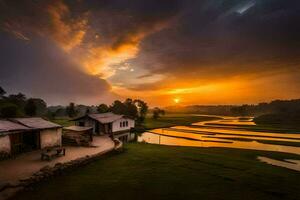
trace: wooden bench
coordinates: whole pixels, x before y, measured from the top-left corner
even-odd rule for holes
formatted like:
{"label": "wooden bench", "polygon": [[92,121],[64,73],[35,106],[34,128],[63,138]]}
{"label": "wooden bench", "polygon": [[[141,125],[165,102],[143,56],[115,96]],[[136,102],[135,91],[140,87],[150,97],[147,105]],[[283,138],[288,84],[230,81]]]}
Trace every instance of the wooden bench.
{"label": "wooden bench", "polygon": [[41,160],[45,160],[50,161],[52,158],[61,156],[65,156],[65,150],[66,152],[65,148],[61,147],[54,147],[52,148],[47,148],[41,152]]}

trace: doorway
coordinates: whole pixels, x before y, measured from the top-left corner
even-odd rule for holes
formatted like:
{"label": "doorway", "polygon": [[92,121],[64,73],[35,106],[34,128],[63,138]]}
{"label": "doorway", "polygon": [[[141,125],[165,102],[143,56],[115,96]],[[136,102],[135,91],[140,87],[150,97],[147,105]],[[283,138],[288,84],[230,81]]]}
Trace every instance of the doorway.
{"label": "doorway", "polygon": [[40,136],[39,132],[24,132],[20,133],[17,133],[10,135],[10,139],[11,143],[12,154],[19,154],[24,152],[28,152],[34,150],[36,150],[40,148]]}

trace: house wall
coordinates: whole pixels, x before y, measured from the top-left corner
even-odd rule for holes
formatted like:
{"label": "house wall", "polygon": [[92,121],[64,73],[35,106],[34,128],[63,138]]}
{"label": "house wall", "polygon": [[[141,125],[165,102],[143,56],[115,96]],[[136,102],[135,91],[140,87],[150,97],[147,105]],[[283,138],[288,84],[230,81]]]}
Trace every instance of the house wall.
{"label": "house wall", "polygon": [[40,132],[40,137],[41,147],[42,149],[46,147],[57,146],[61,146],[62,142],[62,128],[56,128],[52,129],[48,129],[42,130]]}
{"label": "house wall", "polygon": [[7,136],[0,136],[0,152],[4,152],[9,153],[11,152],[11,145],[9,135],[5,135]]}
{"label": "house wall", "polygon": [[[124,131],[124,130],[128,130],[134,127],[135,125],[135,121],[131,119],[122,118],[122,119],[117,120],[113,122],[112,129],[113,132]],[[122,127],[120,126],[120,122],[125,122],[123,121],[128,121],[128,126],[126,127]]]}

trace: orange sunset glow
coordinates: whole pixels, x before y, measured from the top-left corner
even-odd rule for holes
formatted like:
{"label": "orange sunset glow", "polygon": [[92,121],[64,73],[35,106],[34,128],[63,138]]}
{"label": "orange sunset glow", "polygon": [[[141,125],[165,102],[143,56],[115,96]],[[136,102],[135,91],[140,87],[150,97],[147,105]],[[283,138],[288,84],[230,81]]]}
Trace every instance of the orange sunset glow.
{"label": "orange sunset glow", "polygon": [[0,0],[0,200],[205,200],[300,200],[300,0]]}
{"label": "orange sunset glow", "polygon": [[[293,99],[299,97],[299,51],[295,38],[298,25],[285,27],[295,22],[295,18],[283,18],[279,13],[276,17],[267,8],[271,5],[256,1],[223,4],[223,11],[215,4],[198,3],[182,5],[172,4],[160,7],[159,2],[151,12],[145,8],[142,13],[134,4],[121,12],[117,12],[119,4],[104,5],[103,10],[97,5],[81,2],[69,4],[62,0],[51,2],[32,3],[21,13],[13,11],[23,4],[16,5],[12,2],[5,2],[1,27],[2,48],[7,49],[2,53],[1,84],[9,91],[20,91],[35,96],[42,96],[51,104],[65,104],[71,101],[85,104],[112,103],[115,99],[138,98],[144,99],[152,106],[166,106],[176,104],[184,105],[195,104],[238,104],[263,102],[275,99]],[[202,8],[204,13],[208,12],[211,14],[198,16],[191,14]],[[38,20],[29,15],[30,11],[39,16]],[[22,76],[24,71],[31,71],[26,79]],[[12,62],[9,57],[17,57],[16,61]],[[20,54],[15,56],[16,48]],[[113,9],[104,9],[109,5]],[[273,16],[272,20],[266,16]]]}

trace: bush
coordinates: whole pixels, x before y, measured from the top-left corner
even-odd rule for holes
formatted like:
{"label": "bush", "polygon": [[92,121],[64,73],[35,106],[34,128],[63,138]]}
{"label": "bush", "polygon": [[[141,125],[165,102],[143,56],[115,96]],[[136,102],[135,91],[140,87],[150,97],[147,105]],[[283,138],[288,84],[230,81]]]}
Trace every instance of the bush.
{"label": "bush", "polygon": [[0,111],[0,113],[1,117],[8,118],[16,117],[18,115],[19,109],[18,111],[18,106],[14,104],[10,103],[8,103],[3,105],[2,104]]}
{"label": "bush", "polygon": [[257,124],[261,124],[280,125],[300,125],[300,114],[296,112],[294,113],[277,113],[261,115],[261,116],[254,118],[254,122]]}

